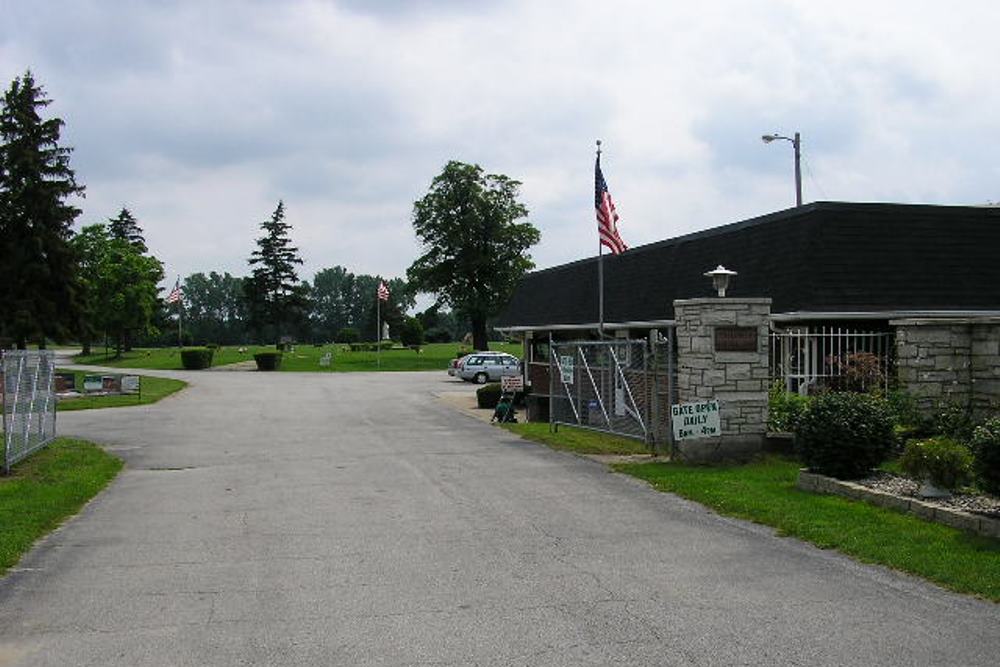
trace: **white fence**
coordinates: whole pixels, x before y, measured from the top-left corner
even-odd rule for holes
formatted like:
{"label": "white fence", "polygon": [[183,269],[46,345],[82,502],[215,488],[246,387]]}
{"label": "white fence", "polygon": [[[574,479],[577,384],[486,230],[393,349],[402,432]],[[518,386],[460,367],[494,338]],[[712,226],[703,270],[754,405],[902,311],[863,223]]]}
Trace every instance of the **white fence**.
{"label": "white fence", "polygon": [[54,371],[54,355],[48,351],[5,351],[0,358],[3,422],[3,466],[5,474],[9,474],[11,466],[50,443],[56,436],[56,398],[53,385]]}
{"label": "white fence", "polygon": [[894,338],[893,332],[864,330],[844,327],[820,326],[809,328],[799,328],[773,332],[771,336],[770,373],[772,381],[781,381],[787,391],[805,395],[823,388],[860,390],[865,391],[875,388],[888,389],[892,373]]}

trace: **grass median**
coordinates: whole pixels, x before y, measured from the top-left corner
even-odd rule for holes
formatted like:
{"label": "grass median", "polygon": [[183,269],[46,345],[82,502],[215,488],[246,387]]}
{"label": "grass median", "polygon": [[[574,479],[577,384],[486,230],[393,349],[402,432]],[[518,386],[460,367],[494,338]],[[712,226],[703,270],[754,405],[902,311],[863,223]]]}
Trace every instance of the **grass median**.
{"label": "grass median", "polygon": [[5,574],[37,540],[57,527],[67,518],[75,514],[116,476],[122,467],[122,462],[91,443],[75,439],[59,438],[49,446],[14,466],[10,476],[0,476],[0,575]]}
{"label": "grass median", "polygon": [[780,535],[796,537],[824,549],[835,549],[863,562],[882,565],[923,577],[953,590],[1000,602],[1000,540],[978,536],[891,510],[844,498],[801,491],[795,487],[799,464],[793,461],[770,457],[746,465],[713,467],[673,463],[617,464],[613,469],[647,481],[658,490],[677,494],[705,505],[723,514],[774,527]]}
{"label": "grass median", "polygon": [[[58,411],[66,411],[118,407],[125,407],[155,403],[172,394],[177,392],[186,387],[187,383],[180,380],[150,376],[141,376],[140,384],[141,390],[140,394],[125,395],[83,396],[61,400],[57,405]],[[90,373],[82,371],[66,371],[59,368],[58,372],[73,372],[75,375],[76,387],[83,387],[83,378]]]}

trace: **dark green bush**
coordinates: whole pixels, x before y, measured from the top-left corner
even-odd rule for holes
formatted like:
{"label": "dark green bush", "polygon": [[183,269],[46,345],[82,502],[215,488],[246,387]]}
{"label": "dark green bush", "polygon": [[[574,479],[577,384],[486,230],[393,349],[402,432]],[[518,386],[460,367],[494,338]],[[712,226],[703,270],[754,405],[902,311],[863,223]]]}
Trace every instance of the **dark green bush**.
{"label": "dark green bush", "polygon": [[283,356],[283,353],[279,351],[266,351],[254,354],[254,358],[256,362],[259,371],[274,371],[279,370]]}
{"label": "dark green bush", "polygon": [[425,332],[425,338],[428,343],[445,343],[450,342],[452,337],[450,332],[444,328],[432,327]]}
{"label": "dark green bush", "polygon": [[206,343],[204,347],[205,347],[211,350],[216,350],[220,347],[218,343]]}
{"label": "dark green bush", "polygon": [[191,370],[198,370],[211,367],[214,351],[206,347],[194,347],[181,350],[181,360],[184,369]]}
{"label": "dark green bush", "polygon": [[894,440],[893,426],[885,400],[868,394],[832,392],[813,397],[799,421],[796,431],[796,448],[802,461],[811,471],[844,479],[851,479],[865,476],[885,459],[892,449]]}
{"label": "dark green bush", "polygon": [[344,327],[338,331],[335,337],[335,341],[339,343],[345,343],[349,344],[356,343],[360,340],[360,335],[357,329],[350,327]]}
{"label": "dark green bush", "polygon": [[770,387],[769,396],[768,430],[779,432],[794,432],[799,421],[809,402],[810,398],[791,392],[787,392],[781,382],[776,382]]}
{"label": "dark green bush", "polygon": [[971,481],[972,471],[972,455],[966,446],[946,436],[940,436],[920,441],[913,441],[908,444],[900,460],[901,467],[910,476],[919,480],[928,480],[936,487],[953,490]]}
{"label": "dark green bush", "polygon": [[424,342],[424,329],[419,319],[412,317],[406,317],[399,332],[400,342],[407,347],[420,347]]}
{"label": "dark green bush", "polygon": [[977,428],[973,432],[971,443],[974,456],[974,469],[980,485],[987,492],[1000,495],[1000,417],[993,417]]}
{"label": "dark green bush", "polygon": [[498,383],[491,383],[478,388],[476,393],[477,397],[477,404],[479,408],[485,408],[492,409],[496,407],[501,395],[501,385]]}
{"label": "dark green bush", "polygon": [[932,423],[930,427],[931,432],[936,435],[944,435],[963,442],[967,442],[971,439],[975,424],[973,419],[968,409],[959,404],[946,402],[939,404],[932,418]]}

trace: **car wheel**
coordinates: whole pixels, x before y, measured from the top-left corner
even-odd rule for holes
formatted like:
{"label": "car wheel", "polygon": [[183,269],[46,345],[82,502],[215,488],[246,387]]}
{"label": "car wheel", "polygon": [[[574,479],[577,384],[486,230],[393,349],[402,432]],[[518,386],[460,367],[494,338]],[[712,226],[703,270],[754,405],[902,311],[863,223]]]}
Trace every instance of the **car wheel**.
{"label": "car wheel", "polygon": [[485,372],[480,372],[475,375],[474,379],[475,383],[480,384],[484,384],[488,381],[488,376]]}

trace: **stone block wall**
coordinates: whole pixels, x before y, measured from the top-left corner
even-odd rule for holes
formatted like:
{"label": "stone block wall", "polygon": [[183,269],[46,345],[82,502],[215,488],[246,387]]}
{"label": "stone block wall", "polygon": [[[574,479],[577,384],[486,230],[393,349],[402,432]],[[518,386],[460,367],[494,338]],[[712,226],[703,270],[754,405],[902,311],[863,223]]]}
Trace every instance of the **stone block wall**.
{"label": "stone block wall", "polygon": [[913,395],[922,409],[932,410],[941,403],[953,403],[967,407],[979,418],[992,413],[1000,413],[1000,318],[951,318],[947,319],[903,319],[890,322],[896,332],[896,352],[897,378],[901,387]]}
{"label": "stone block wall", "polygon": [[[769,379],[769,325],[771,300],[762,298],[701,298],[674,301],[676,346],[677,350],[677,402],[684,403],[716,399],[720,404],[720,422],[722,437],[712,455],[719,457],[761,450],[766,433]],[[728,352],[715,350],[715,329],[719,325],[757,328],[757,349],[752,352]],[[709,450],[703,439],[679,442],[680,453],[689,459],[712,457],[698,455]]]}

